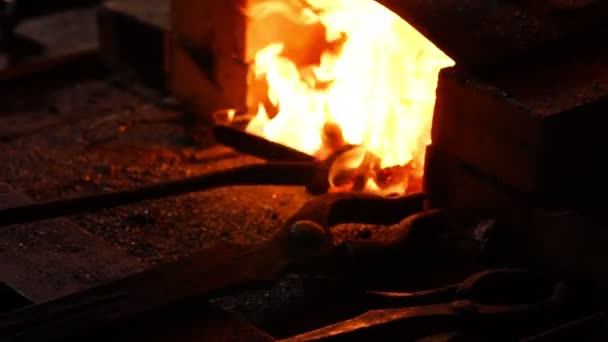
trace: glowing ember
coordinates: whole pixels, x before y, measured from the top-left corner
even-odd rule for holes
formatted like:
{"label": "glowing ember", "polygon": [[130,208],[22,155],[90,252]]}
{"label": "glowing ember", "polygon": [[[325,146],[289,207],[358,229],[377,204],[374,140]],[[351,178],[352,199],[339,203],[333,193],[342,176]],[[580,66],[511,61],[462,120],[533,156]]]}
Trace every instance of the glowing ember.
{"label": "glowing ember", "polygon": [[[249,104],[257,113],[246,128],[250,132],[322,158],[348,143],[362,146],[337,159],[329,179],[335,190],[343,189],[338,179],[346,179],[349,189],[362,190],[384,193],[405,192],[412,180],[419,182],[422,176],[425,150],[430,141],[430,133],[438,74],[440,69],[455,63],[405,21],[381,5],[372,0],[274,0],[270,1],[250,0],[247,14],[250,18],[248,45],[252,57]],[[260,22],[269,25],[275,30],[284,31],[284,35],[263,33]]]}

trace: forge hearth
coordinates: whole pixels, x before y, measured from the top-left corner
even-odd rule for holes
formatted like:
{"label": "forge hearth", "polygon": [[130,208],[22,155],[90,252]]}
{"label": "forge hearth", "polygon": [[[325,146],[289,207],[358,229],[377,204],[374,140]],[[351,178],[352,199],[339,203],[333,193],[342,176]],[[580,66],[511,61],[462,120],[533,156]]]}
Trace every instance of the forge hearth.
{"label": "forge hearth", "polygon": [[231,120],[239,124],[246,120],[246,131],[323,159],[350,145],[361,146],[336,161],[329,178],[340,179],[341,169],[359,168],[375,175],[362,183],[365,190],[383,193],[403,193],[411,185],[420,189],[425,147],[429,143],[437,75],[441,68],[452,65],[453,61],[414,28],[396,14],[376,2],[367,0],[303,2],[265,1],[235,1],[219,4],[197,4],[204,13],[216,13],[233,28],[225,31],[211,22],[206,26],[196,25],[190,4],[186,1],[173,3],[174,39],[171,53],[170,68],[176,94],[189,102],[201,121],[213,120],[209,113],[228,112]]}
{"label": "forge hearth", "polygon": [[[389,197],[349,191],[328,194],[328,165],[308,154],[242,131],[248,125],[218,126],[212,113],[231,116],[248,105],[251,63],[247,56],[247,1],[172,1],[170,30],[150,32],[154,25],[130,32],[122,38],[144,33],[153,39],[135,49],[118,36],[146,15],[119,20],[112,16],[124,9],[147,8],[152,2],[129,0],[129,6],[107,5],[100,16],[104,54],[112,68],[140,62],[145,74],[159,67],[163,48],[167,75],[151,77],[156,85],[166,78],[176,100],[121,75],[94,68],[87,75],[69,64],[50,80],[34,78],[0,87],[0,104],[9,112],[0,116],[0,178],[11,185],[0,184],[0,280],[8,286],[1,286],[0,338],[19,340],[81,340],[338,341],[417,340],[460,341],[517,340],[539,334],[530,341],[557,340],[566,336],[605,335],[606,273],[607,221],[601,198],[608,187],[604,181],[602,123],[608,91],[605,39],[606,2],[514,1],[379,1],[410,23],[457,62],[438,75],[431,144],[426,149],[423,192]],[[306,44],[318,45],[322,28],[298,32],[302,39],[288,53],[300,63],[318,61]],[[59,198],[63,211],[40,213],[41,207]],[[168,45],[153,51],[147,64],[140,59],[161,40]],[[242,168],[261,171],[230,180]],[[339,39],[324,47],[338,50],[343,41]],[[202,188],[191,185],[196,179],[208,182]],[[269,32],[269,41],[287,32]]]}
{"label": "forge hearth", "polygon": [[[593,118],[583,119],[590,112],[601,112],[601,99],[603,95],[602,52],[595,51],[598,42],[603,41],[602,15],[608,11],[604,3],[594,1],[574,6],[533,5],[529,7],[514,3],[471,2],[466,4],[386,1],[379,2],[406,20],[452,58],[458,66],[442,73],[438,88],[439,101],[432,140],[453,156],[537,201],[550,202],[554,205],[586,197],[585,189],[598,187],[578,184],[579,178],[594,179],[593,185],[601,182],[601,176],[590,175],[602,162],[594,150],[584,146],[602,146],[589,138],[601,135],[593,132]],[[323,23],[314,25],[295,24],[286,19],[304,15],[304,9],[282,1],[236,1],[219,4],[183,0],[173,2],[172,17],[174,39],[169,48],[169,77],[174,93],[189,103],[200,123],[212,121],[211,113],[228,108],[248,113],[250,119],[258,108],[250,103],[252,98],[260,98],[258,86],[251,79],[251,69],[258,66],[255,54],[274,41],[287,44],[287,55],[293,59],[318,63],[318,46],[324,46]],[[298,145],[299,128],[307,123],[292,121],[293,133],[278,132],[275,124],[267,137],[292,146]],[[260,20],[248,12],[259,5],[275,16]],[[586,167],[562,160],[562,155],[575,155]],[[198,25],[199,17],[191,13],[210,13],[208,24]],[[399,130],[403,136],[418,135],[410,125]],[[276,108],[264,102],[264,109],[270,117],[276,114]],[[403,40],[396,39],[395,44],[409,45],[415,38],[404,36]],[[403,84],[410,81],[408,72],[394,70],[404,79]],[[575,137],[568,130],[591,133]],[[379,122],[390,122],[381,114],[376,114]],[[409,63],[412,59],[404,54],[403,59]],[[298,37],[294,44],[288,40],[292,37]],[[408,107],[407,113],[418,110]],[[300,147],[310,153],[316,151]],[[567,143],[566,135],[574,144]],[[413,152],[422,157],[424,152]],[[375,18],[369,17],[370,26]],[[567,98],[566,102],[554,98]],[[397,120],[391,126],[400,125]]]}

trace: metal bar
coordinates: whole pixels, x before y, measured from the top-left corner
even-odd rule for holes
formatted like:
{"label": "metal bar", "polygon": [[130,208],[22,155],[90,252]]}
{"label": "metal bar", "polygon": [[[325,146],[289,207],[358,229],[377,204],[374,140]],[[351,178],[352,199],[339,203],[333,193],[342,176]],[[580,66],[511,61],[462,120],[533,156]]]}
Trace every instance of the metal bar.
{"label": "metal bar", "polygon": [[279,163],[273,163],[248,165],[187,178],[154,184],[133,189],[57,200],[9,208],[0,210],[0,226],[5,225],[19,224],[76,214],[84,212],[115,207],[132,203],[216,188],[221,186],[244,185],[307,185],[317,173],[319,167],[317,163],[295,163],[291,162]]}
{"label": "metal bar", "polygon": [[240,130],[226,125],[215,125],[213,130],[215,138],[218,142],[233,148],[240,152],[262,158],[266,160],[285,161],[294,161],[311,162],[316,159],[312,156],[292,148]]}

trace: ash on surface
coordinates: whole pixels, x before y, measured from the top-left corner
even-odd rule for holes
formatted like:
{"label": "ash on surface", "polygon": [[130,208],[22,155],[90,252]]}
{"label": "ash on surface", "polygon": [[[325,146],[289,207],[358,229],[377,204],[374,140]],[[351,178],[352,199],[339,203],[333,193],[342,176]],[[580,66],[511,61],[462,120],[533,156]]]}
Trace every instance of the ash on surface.
{"label": "ash on surface", "polygon": [[[49,82],[29,83],[2,93],[0,97],[0,107],[4,109],[0,115],[0,165],[0,178],[39,201],[132,188],[148,184],[227,168],[259,161],[250,157],[240,156],[230,149],[215,145],[213,141],[195,144],[191,140],[181,119],[182,113],[162,105],[163,95],[155,99],[149,94],[129,90],[110,77],[79,80],[74,83]],[[149,265],[170,261],[225,240],[248,244],[261,241],[273,234],[283,221],[297,210],[309,197],[303,188],[292,187],[250,186],[222,188],[93,212],[71,217],[76,223],[112,245],[138,257]]]}

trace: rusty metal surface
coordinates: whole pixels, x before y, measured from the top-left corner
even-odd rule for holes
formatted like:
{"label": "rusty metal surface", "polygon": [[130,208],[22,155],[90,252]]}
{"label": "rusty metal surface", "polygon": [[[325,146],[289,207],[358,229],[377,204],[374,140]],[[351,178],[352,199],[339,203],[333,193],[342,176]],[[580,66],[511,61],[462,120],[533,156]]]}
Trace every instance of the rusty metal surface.
{"label": "rusty metal surface", "polygon": [[[123,189],[258,162],[258,159],[240,156],[231,149],[215,146],[210,129],[204,144],[192,143],[183,125],[181,112],[164,104],[172,102],[160,95],[113,78],[73,79],[62,73],[63,82],[56,79],[33,80],[2,90],[0,100],[2,110],[0,134],[3,142],[0,146],[0,178],[25,192],[37,201]],[[281,223],[310,197],[303,188],[294,187],[265,187],[247,186],[226,188],[148,202],[71,217],[82,227],[111,245],[139,258],[148,264],[157,264],[178,258],[221,241],[232,241],[246,244],[260,242],[274,233]]]}
{"label": "rusty metal surface", "polygon": [[[63,296],[110,281],[116,280],[141,270],[145,267],[135,259],[106,245],[99,239],[89,234],[80,227],[64,219],[60,219],[31,225],[20,225],[9,227],[0,232],[0,281],[4,282],[30,299],[36,302],[42,302]],[[31,203],[31,199],[23,193],[14,190],[6,184],[0,183],[0,207],[7,207],[22,203]]]}

